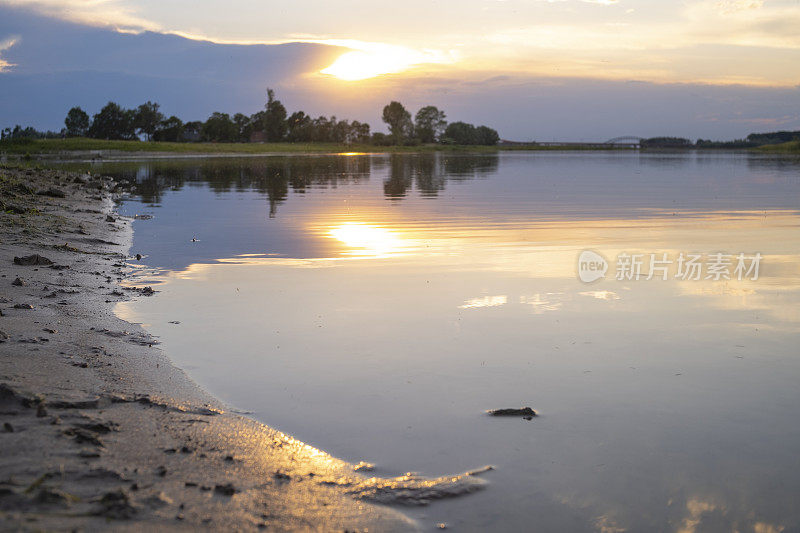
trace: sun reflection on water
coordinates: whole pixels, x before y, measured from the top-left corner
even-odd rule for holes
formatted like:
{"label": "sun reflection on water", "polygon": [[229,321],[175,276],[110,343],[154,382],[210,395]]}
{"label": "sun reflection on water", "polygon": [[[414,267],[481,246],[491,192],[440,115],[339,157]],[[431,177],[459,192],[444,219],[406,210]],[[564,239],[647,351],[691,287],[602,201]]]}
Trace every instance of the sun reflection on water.
{"label": "sun reflection on water", "polygon": [[330,229],[328,236],[342,243],[348,248],[344,253],[348,255],[382,257],[399,252],[404,248],[404,242],[395,232],[383,227],[361,223],[344,223]]}

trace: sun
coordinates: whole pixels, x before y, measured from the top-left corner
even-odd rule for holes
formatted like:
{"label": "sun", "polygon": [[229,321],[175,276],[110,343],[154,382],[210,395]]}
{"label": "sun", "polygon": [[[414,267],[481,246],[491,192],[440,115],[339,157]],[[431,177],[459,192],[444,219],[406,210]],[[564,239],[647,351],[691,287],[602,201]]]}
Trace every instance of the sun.
{"label": "sun", "polygon": [[[420,65],[429,64],[444,64],[454,62],[455,54],[432,50],[415,50],[402,46],[379,43],[368,43],[352,41],[346,41],[353,48],[336,59],[331,65],[320,71],[323,74],[333,76],[344,81],[354,81],[372,78],[386,74],[398,73]],[[331,44],[341,44],[335,41]]]}
{"label": "sun", "polygon": [[352,51],[344,54],[328,67],[322,70],[321,73],[331,75],[346,81],[356,81],[375,77],[384,74],[400,72],[410,66],[409,62],[395,56],[362,51]]}

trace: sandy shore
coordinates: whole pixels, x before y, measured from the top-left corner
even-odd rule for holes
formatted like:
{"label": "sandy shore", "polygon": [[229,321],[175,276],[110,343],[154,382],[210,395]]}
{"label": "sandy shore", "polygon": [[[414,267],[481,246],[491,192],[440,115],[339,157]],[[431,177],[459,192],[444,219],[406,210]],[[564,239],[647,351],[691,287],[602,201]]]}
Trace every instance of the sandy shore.
{"label": "sandy shore", "polygon": [[417,529],[421,526],[385,503],[424,504],[433,499],[467,493],[482,487],[482,481],[469,474],[429,480],[412,476],[393,479],[370,478],[355,467],[252,420],[229,412],[172,365],[145,330],[117,318],[112,311],[115,302],[132,297],[149,297],[145,288],[119,285],[130,271],[131,221],[114,213],[114,201],[125,189],[110,179],[55,171],[0,169],[0,218],[0,423],[0,528],[17,530],[130,529],[174,528],[179,529],[361,530],[384,531]]}

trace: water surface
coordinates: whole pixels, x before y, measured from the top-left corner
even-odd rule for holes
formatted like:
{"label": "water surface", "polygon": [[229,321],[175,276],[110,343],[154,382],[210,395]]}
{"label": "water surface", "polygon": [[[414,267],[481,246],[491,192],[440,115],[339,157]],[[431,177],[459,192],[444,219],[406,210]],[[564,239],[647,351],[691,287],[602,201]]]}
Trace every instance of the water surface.
{"label": "water surface", "polygon": [[[117,312],[159,336],[172,359],[212,393],[270,425],[346,460],[375,462],[378,476],[412,471],[435,477],[493,464],[495,470],[482,475],[491,485],[480,493],[409,511],[430,529],[440,522],[464,531],[775,531],[800,529],[800,434],[795,418],[800,404],[798,343],[800,271],[800,166],[796,160],[731,153],[503,153],[496,155],[384,155],[306,156],[108,163],[95,170],[137,176],[140,193],[122,209],[154,217],[135,222],[134,252],[143,253],[159,294],[120,305]],[[614,279],[618,254],[708,255],[720,252],[735,255],[762,253],[758,279],[677,280],[673,263],[667,279]],[[577,257],[589,248],[612,263],[605,278],[588,285],[577,278]],[[486,417],[485,409],[523,406],[535,407],[541,415],[531,421]]]}

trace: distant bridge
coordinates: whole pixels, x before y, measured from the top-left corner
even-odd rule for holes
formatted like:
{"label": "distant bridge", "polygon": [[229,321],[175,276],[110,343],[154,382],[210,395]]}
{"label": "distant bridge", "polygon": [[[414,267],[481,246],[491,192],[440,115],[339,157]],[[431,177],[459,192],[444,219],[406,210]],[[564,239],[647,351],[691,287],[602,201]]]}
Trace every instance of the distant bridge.
{"label": "distant bridge", "polygon": [[641,147],[641,142],[645,139],[635,136],[622,136],[610,139],[604,142],[581,142],[559,141],[542,141],[521,142],[502,140],[499,144],[507,146],[535,146],[573,148],[592,148],[601,149],[622,148],[637,149]]}
{"label": "distant bridge", "polygon": [[603,144],[618,146],[633,147],[638,148],[641,146],[641,142],[645,139],[635,136],[621,136],[608,140]]}

